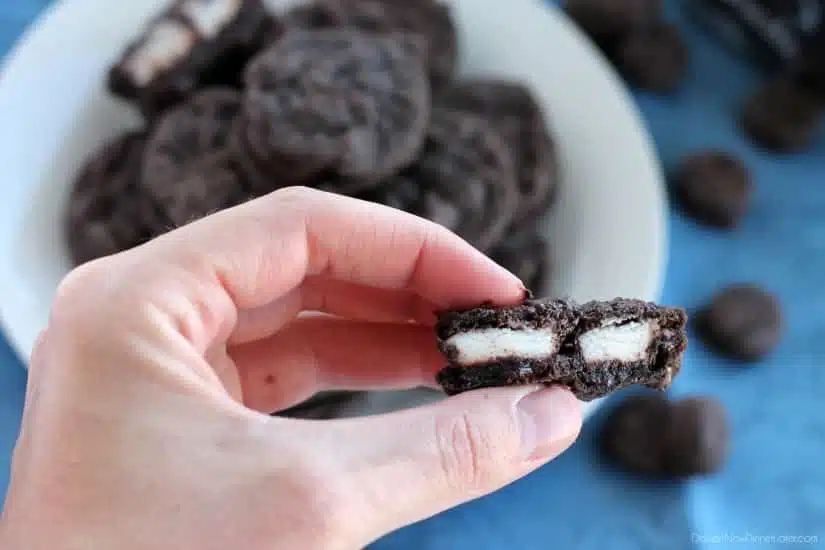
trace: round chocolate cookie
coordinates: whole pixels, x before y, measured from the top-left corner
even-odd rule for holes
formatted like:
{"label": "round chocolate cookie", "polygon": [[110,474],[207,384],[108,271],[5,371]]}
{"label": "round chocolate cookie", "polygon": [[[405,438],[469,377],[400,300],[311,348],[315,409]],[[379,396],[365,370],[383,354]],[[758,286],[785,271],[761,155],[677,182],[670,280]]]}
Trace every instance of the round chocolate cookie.
{"label": "round chocolate cookie", "polygon": [[146,141],[145,133],[140,131],[128,133],[109,142],[87,161],[78,174],[71,190],[69,198],[66,225],[69,249],[73,266],[135,247],[168,229],[168,224],[151,198],[142,192],[138,183],[141,163]]}
{"label": "round chocolate cookie", "polygon": [[743,361],[758,361],[772,352],[780,342],[784,327],[783,317],[779,303],[775,296],[752,284],[736,284],[728,287],[716,294],[706,306],[695,317],[699,334],[706,343],[721,353]]}
{"label": "round chocolate cookie", "polygon": [[436,104],[477,114],[490,122],[511,150],[518,174],[521,202],[516,218],[521,219],[530,219],[543,214],[555,199],[559,176],[559,172],[554,141],[550,134],[545,114],[531,91],[524,84],[492,79],[473,79],[455,83],[438,96]]}
{"label": "round chocolate cookie", "polygon": [[414,160],[424,139],[430,108],[429,86],[419,49],[419,41],[407,35],[374,35],[343,29],[315,31],[293,30],[251,63],[246,72],[247,93],[236,139],[255,164],[255,173],[278,179],[281,185],[302,183],[325,169],[333,169],[347,181],[346,191],[354,191],[372,186]]}
{"label": "round chocolate cookie", "polygon": [[650,25],[660,20],[662,16],[662,0],[567,0],[565,6],[567,13],[594,41],[611,54],[618,42],[636,29]]}
{"label": "round chocolate cookie", "polygon": [[632,472],[650,475],[656,477],[663,475],[668,452],[666,435],[670,422],[670,404],[664,394],[648,393],[627,397],[609,413],[600,431],[600,443],[603,454],[611,461]]}
{"label": "round chocolate cookie", "polygon": [[182,225],[216,211],[232,206],[245,191],[244,182],[236,165],[236,154],[230,147],[230,134],[235,120],[241,108],[241,95],[233,90],[216,88],[201,92],[183,104],[165,114],[156,126],[148,143],[144,157],[142,184],[161,206],[173,224]]}
{"label": "round chocolate cookie", "polygon": [[721,470],[725,463],[729,453],[730,441],[730,433],[726,411],[722,403],[715,399],[706,397],[694,397],[670,404],[669,423],[665,444],[666,450],[665,470],[670,477],[683,478],[711,474]]}
{"label": "round chocolate cookie", "polygon": [[308,28],[320,29],[338,27],[348,27],[372,33],[411,33],[420,36],[425,47],[421,51],[429,71],[431,82],[435,88],[440,88],[450,82],[455,72],[458,59],[458,38],[452,15],[448,6],[436,0],[418,0],[411,2],[404,0],[319,0],[318,2],[294,9],[289,15],[288,23]]}
{"label": "round chocolate cookie", "polygon": [[[387,205],[418,215],[450,229],[482,251],[489,251],[501,241],[512,220],[518,205],[518,192],[512,158],[502,139],[484,119],[468,113],[442,108],[434,108],[425,144],[417,161],[376,188],[356,195],[360,198]],[[332,181],[324,189],[337,191],[336,184]]]}
{"label": "round chocolate cookie", "polygon": [[815,96],[809,94],[806,90],[789,79],[780,78],[772,81],[758,89],[746,102],[742,113],[741,124],[744,131],[757,145],[772,152],[787,153],[802,151],[808,146],[821,121],[823,112],[822,106]]}
{"label": "round chocolate cookie", "polygon": [[649,91],[659,93],[669,93],[679,88],[683,81],[688,67],[689,53],[677,26],[662,22],[658,22],[632,31],[621,43],[616,54],[616,61],[618,68],[631,85]]}
{"label": "round chocolate cookie", "polygon": [[684,210],[699,222],[715,227],[734,228],[748,212],[753,186],[750,172],[740,159],[731,154],[719,151],[708,150],[694,153],[684,158],[674,177],[674,194]]}
{"label": "round chocolate cookie", "polygon": [[518,277],[530,291],[536,295],[543,296],[548,294],[546,286],[549,278],[550,263],[548,259],[549,255],[549,245],[538,232],[536,227],[529,227],[524,229],[515,231],[511,229],[499,244],[491,251],[490,256],[494,261],[507,269]]}

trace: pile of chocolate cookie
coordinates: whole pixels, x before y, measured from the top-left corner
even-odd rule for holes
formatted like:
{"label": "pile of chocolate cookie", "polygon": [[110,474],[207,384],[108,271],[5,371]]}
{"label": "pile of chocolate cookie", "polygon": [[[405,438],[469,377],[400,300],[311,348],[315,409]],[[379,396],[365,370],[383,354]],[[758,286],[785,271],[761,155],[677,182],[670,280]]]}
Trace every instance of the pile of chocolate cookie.
{"label": "pile of chocolate cookie", "polygon": [[[698,395],[682,400],[672,400],[660,394],[630,395],[609,412],[602,428],[601,449],[608,458],[625,469],[649,476],[682,478],[716,473],[724,467],[729,451],[729,426],[725,406],[714,397]],[[680,88],[687,75],[689,52],[677,26],[664,21],[663,0],[564,0],[566,12],[593,41],[632,87],[655,93],[674,93]],[[805,151],[825,116],[825,31],[819,31],[793,63],[789,63],[746,97],[738,112],[739,126],[754,145],[776,154]],[[735,282],[720,289],[690,316],[697,335],[714,352],[745,365],[756,363],[768,357],[780,345],[786,325],[781,305],[776,295],[752,283]],[[733,231],[751,214],[755,187],[753,173],[739,155],[726,151],[708,148],[686,153],[670,175],[670,192],[683,213],[710,230]],[[764,1],[725,3],[705,0],[687,9],[700,12],[710,7],[740,20],[747,36],[748,25],[771,27],[770,8]]]}
{"label": "pile of chocolate cookie", "polygon": [[521,277],[532,290],[543,291],[548,248],[537,227],[538,220],[553,204],[559,179],[554,141],[543,110],[527,85],[504,80],[459,78],[456,74],[459,55],[458,37],[450,9],[436,0],[321,0],[274,14],[259,0],[177,0],[145,27],[109,72],[109,91],[142,113],[145,127],[121,135],[97,151],[81,170],[72,189],[68,215],[68,234],[73,263],[77,264],[134,247],[174,228],[286,186],[303,185],[388,205],[429,219],[450,229]]}
{"label": "pile of chocolate cookie", "polygon": [[[677,24],[669,23],[664,17],[663,0],[564,0],[565,11],[595,43],[632,87],[655,93],[666,94],[677,92],[683,85],[689,70],[690,52]],[[825,118],[825,33],[821,30],[800,44],[801,53],[748,95],[736,114],[740,128],[754,144],[767,151],[778,153],[793,153],[806,150]],[[719,2],[712,0],[686,2],[688,11],[716,33],[742,44],[759,48],[765,44],[748,42],[744,38],[756,34],[764,40],[786,43],[790,40],[777,16],[782,16],[782,9],[794,11],[793,3],[755,1]]]}
{"label": "pile of chocolate cookie", "polygon": [[661,393],[646,393],[628,397],[611,410],[600,431],[600,446],[605,456],[614,463],[636,474],[658,478],[684,479],[718,473],[725,465],[730,453],[730,426],[725,407],[720,401],[712,397],[692,397],[680,400],[670,400]]}

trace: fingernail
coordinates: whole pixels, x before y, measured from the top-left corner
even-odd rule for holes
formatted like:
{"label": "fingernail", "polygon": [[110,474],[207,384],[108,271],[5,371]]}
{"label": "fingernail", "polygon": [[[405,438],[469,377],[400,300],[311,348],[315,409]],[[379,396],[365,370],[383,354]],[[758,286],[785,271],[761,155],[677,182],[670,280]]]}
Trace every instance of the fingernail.
{"label": "fingernail", "polygon": [[517,408],[521,425],[522,447],[523,454],[530,460],[539,460],[553,457],[566,448],[578,435],[581,428],[582,418],[580,403],[568,390],[560,387],[552,387],[539,390],[529,394],[518,402]]}

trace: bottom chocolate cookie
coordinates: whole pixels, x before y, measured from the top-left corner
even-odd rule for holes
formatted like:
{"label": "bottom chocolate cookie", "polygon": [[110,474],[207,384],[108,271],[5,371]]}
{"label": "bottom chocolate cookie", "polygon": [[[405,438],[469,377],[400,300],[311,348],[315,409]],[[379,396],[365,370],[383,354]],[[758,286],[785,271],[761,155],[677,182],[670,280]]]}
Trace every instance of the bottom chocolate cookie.
{"label": "bottom chocolate cookie", "polygon": [[619,299],[608,302],[590,302],[580,305],[561,299],[525,300],[522,305],[500,308],[485,306],[466,311],[441,313],[436,329],[441,351],[449,365],[437,374],[437,381],[449,395],[480,388],[540,383],[566,385],[580,400],[589,401],[635,384],[663,390],[668,388],[681,368],[681,357],[687,346],[685,330],[686,316],[684,311],[637,300]]}

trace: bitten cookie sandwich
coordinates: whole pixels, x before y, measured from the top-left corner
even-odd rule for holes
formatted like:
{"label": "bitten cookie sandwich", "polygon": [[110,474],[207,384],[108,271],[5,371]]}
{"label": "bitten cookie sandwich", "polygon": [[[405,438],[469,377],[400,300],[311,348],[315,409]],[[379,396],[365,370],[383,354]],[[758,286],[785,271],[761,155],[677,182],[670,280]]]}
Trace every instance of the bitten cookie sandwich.
{"label": "bitten cookie sandwich", "polygon": [[629,386],[640,385],[663,390],[668,388],[681,368],[681,357],[687,346],[685,329],[687,317],[682,309],[661,306],[638,300],[625,299],[579,304],[563,299],[530,299],[518,306],[502,307],[483,306],[474,309],[441,313],[436,329],[441,351],[449,365],[437,374],[437,381],[449,395],[480,388],[542,383],[566,385],[582,400],[589,401]]}

